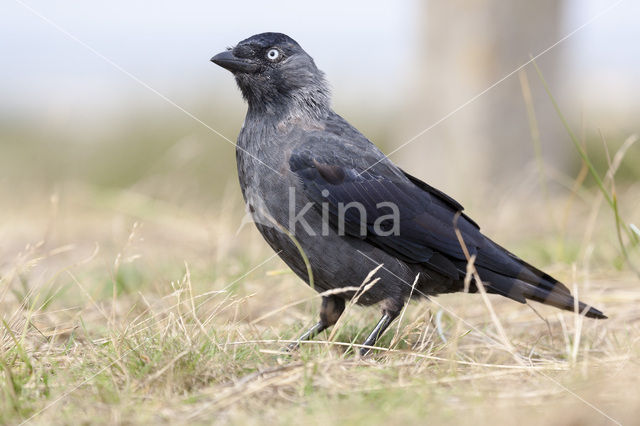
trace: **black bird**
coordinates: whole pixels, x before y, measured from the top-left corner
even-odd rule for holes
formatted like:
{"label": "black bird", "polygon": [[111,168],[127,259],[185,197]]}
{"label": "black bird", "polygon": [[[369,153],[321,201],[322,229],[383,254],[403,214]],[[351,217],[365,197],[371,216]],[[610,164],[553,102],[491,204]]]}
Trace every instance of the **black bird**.
{"label": "black bird", "polygon": [[[574,299],[565,285],[506,250],[482,234],[478,225],[463,212],[463,207],[449,196],[405,172],[393,163],[369,140],[331,109],[329,91],[323,74],[296,41],[282,33],[261,33],[243,41],[210,59],[216,64],[232,72],[248,106],[246,118],[238,138],[236,156],[240,184],[245,201],[259,230],[268,243],[297,275],[320,292],[350,287],[351,290],[323,296],[319,322],[299,338],[307,339],[336,323],[349,299],[355,296],[359,305],[381,304],[382,317],[363,345],[371,346],[397,316],[411,294],[424,296],[463,291],[468,260],[457,234],[458,229],[469,255],[475,256],[475,268],[487,291],[505,296],[522,303],[529,299],[567,310],[575,310]],[[379,265],[376,276],[380,280],[365,291],[354,289]],[[577,302],[579,311],[592,318],[607,318],[599,309]],[[478,291],[477,283],[472,281],[469,291]]]}

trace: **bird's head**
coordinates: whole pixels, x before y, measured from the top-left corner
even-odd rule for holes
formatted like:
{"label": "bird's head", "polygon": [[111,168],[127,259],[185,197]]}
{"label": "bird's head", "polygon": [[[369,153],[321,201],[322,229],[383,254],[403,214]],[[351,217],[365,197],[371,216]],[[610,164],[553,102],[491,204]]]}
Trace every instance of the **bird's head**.
{"label": "bird's head", "polygon": [[323,74],[316,66],[313,60],[300,46],[297,42],[285,34],[277,33],[261,33],[239,42],[236,46],[214,56],[210,61],[232,72],[251,110],[263,112],[280,113],[290,112],[295,107],[301,112],[307,112],[321,115],[329,106],[329,93]]}

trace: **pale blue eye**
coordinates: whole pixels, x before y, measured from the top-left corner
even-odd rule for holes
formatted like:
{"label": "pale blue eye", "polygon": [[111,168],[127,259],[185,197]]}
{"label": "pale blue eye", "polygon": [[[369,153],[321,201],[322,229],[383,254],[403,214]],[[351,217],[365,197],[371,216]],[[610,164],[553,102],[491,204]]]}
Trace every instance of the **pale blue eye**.
{"label": "pale blue eye", "polygon": [[277,60],[280,56],[280,52],[277,49],[273,48],[275,49],[270,49],[267,53],[267,55],[266,55],[269,60],[273,61]]}

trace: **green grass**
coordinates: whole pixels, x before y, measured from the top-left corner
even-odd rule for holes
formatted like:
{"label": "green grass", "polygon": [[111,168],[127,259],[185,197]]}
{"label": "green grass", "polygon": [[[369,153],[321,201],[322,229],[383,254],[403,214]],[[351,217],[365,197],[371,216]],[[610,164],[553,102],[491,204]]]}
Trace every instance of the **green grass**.
{"label": "green grass", "polygon": [[[501,297],[457,294],[409,303],[403,315],[378,342],[379,349],[366,358],[357,357],[357,347],[378,320],[378,309],[352,307],[338,325],[292,353],[283,353],[283,347],[317,320],[320,297],[295,277],[271,251],[251,224],[237,231],[244,215],[234,174],[233,147],[193,129],[191,123],[176,122],[164,127],[141,120],[112,131],[97,132],[100,139],[86,145],[86,134],[68,135],[13,123],[3,123],[4,143],[0,163],[7,179],[0,179],[0,408],[0,424],[211,424],[470,424],[600,424],[637,422],[640,406],[636,379],[640,373],[640,289],[631,265],[640,265],[640,255],[632,224],[640,226],[640,194],[634,162],[640,152],[627,135],[603,140],[590,136],[584,141],[569,137],[579,151],[575,177],[551,172],[536,149],[542,196],[513,190],[506,201],[497,187],[469,212],[492,238],[566,283],[583,300],[603,309],[610,319],[598,322],[533,303],[530,308]],[[540,137],[533,108],[527,104],[534,148]],[[241,123],[221,114],[220,122]],[[526,104],[528,83],[521,74]],[[230,124],[223,134],[238,132]]]}
{"label": "green grass", "polygon": [[[212,217],[195,207],[157,200],[128,191],[120,193],[70,185],[62,189],[55,208],[35,191],[11,202],[10,188],[2,187],[6,208],[1,212],[3,241],[0,298],[4,324],[0,330],[0,423],[143,423],[320,424],[346,422],[353,424],[418,423],[491,424],[510,418],[509,424],[574,423],[608,424],[609,420],[588,403],[624,424],[637,417],[640,406],[636,391],[640,330],[636,307],[640,299],[636,278],[628,269],[612,267],[619,256],[613,225],[603,214],[585,248],[581,238],[592,207],[586,200],[573,205],[572,220],[564,234],[565,257],[556,256],[557,241],[547,217],[532,216],[519,235],[502,234],[495,237],[572,286],[575,282],[581,298],[603,309],[611,318],[606,321],[585,320],[535,303],[545,322],[527,307],[499,297],[489,297],[513,349],[505,348],[479,295],[449,295],[409,304],[401,323],[395,323],[379,343],[381,350],[362,360],[353,351],[377,320],[377,309],[352,308],[330,342],[328,331],[290,355],[280,353],[283,346],[315,321],[320,298],[289,273],[250,226],[235,234],[243,210],[236,195],[227,196],[225,214]],[[500,229],[522,228],[519,208],[513,208]],[[554,216],[563,213],[565,193],[553,200]],[[623,193],[626,200],[638,195],[632,188]],[[593,202],[597,188],[586,189]]]}

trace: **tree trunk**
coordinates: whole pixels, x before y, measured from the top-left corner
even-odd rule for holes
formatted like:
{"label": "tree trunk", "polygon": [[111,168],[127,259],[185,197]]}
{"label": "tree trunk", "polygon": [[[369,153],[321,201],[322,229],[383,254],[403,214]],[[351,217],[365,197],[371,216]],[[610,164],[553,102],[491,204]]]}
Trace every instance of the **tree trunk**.
{"label": "tree trunk", "polygon": [[[473,98],[561,38],[562,2],[551,0],[520,0],[507,2],[494,0],[421,2],[419,41],[411,81],[407,112],[399,122],[397,146],[431,126],[458,108],[462,108],[399,151],[393,157],[409,171],[440,187],[461,195],[470,193],[465,189],[485,182],[493,187],[524,177],[522,172],[536,173],[535,151],[527,110],[518,73],[514,74],[465,106]],[[557,116],[532,65],[525,67],[533,95],[532,105],[536,113],[544,161],[553,167],[563,167],[570,147]],[[558,45],[536,61],[556,96],[562,45]]]}

